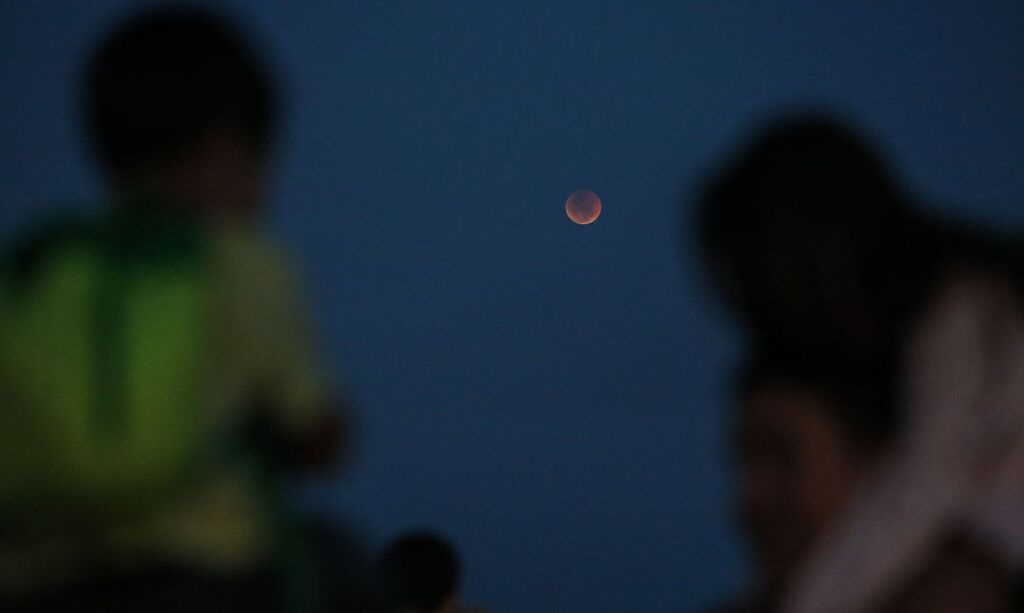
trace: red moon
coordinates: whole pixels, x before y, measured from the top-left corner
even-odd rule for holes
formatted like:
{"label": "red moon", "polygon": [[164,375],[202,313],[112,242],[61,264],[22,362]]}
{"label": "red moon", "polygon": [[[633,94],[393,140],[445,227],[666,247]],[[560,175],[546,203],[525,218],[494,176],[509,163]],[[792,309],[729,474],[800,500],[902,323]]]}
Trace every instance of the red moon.
{"label": "red moon", "polygon": [[577,224],[582,225],[590,224],[597,220],[601,213],[602,209],[602,205],[600,199],[593,191],[586,189],[580,189],[569,195],[565,205],[566,214],[570,220]]}

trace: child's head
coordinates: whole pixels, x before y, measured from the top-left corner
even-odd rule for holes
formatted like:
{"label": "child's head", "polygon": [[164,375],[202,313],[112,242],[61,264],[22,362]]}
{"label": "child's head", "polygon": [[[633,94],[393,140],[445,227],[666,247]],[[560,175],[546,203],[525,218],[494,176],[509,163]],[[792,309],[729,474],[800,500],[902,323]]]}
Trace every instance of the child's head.
{"label": "child's head", "polygon": [[445,540],[431,533],[422,532],[404,535],[392,542],[381,557],[381,568],[388,586],[403,613],[453,613],[460,609],[459,588],[459,564],[456,552]]}
{"label": "child's head", "polygon": [[739,477],[738,509],[753,550],[763,588],[771,593],[781,589],[800,559],[823,529],[845,508],[863,477],[868,473],[890,433],[893,417],[883,383],[848,373],[833,374],[791,363],[763,360],[748,367],[740,382],[737,448]]}
{"label": "child's head", "polygon": [[84,118],[91,144],[104,174],[116,190],[142,193],[157,200],[185,208],[189,214],[204,217],[246,217],[260,200],[265,181],[267,155],[274,136],[277,98],[267,69],[256,57],[244,38],[222,18],[198,9],[170,8],[147,11],[120,24],[99,46],[88,65],[84,86]]}

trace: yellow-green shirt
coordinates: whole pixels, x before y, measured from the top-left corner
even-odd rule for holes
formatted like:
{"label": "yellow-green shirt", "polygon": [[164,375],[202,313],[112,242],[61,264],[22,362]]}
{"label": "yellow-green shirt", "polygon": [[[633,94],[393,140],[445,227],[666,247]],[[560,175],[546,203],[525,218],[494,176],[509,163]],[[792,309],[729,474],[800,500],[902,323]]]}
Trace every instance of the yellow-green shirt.
{"label": "yellow-green shirt", "polygon": [[[329,386],[315,346],[308,316],[293,268],[283,252],[250,227],[220,230],[212,242],[213,322],[209,343],[211,369],[204,410],[212,428],[240,428],[254,396],[259,395],[262,405],[273,411],[273,422],[284,433],[305,427],[328,405]],[[203,487],[155,513],[89,538],[87,542],[70,542],[65,538],[0,549],[0,593],[41,588],[83,575],[98,557],[104,564],[134,568],[151,564],[176,563],[217,572],[241,570],[259,564],[268,554],[270,532],[268,510],[244,466],[227,464],[208,477]]]}

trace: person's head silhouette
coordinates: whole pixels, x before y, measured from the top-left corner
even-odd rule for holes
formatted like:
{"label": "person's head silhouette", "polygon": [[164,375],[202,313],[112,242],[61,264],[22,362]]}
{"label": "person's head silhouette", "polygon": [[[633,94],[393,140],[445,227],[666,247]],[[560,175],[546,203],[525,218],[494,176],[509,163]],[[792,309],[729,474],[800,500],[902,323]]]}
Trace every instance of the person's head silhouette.
{"label": "person's head silhouette", "polygon": [[460,571],[458,558],[454,548],[439,536],[424,531],[401,536],[391,543],[381,557],[381,569],[393,598],[403,613],[449,613],[459,610]]}
{"label": "person's head silhouette", "polygon": [[907,292],[899,286],[917,254],[909,207],[878,153],[853,130],[836,120],[816,115],[797,115],[772,123],[749,142],[705,183],[699,201],[698,226],[702,246],[719,289],[759,341],[788,346],[791,350],[827,354],[835,350],[860,355],[877,353],[890,335],[888,315],[906,308]]}
{"label": "person's head silhouette", "polygon": [[117,26],[94,53],[85,71],[83,87],[83,117],[91,148],[104,175],[116,191],[202,217],[244,217],[251,214],[264,189],[267,155],[274,140],[278,107],[278,93],[267,69],[243,35],[228,21],[208,11],[188,8],[163,8],[138,14]]}

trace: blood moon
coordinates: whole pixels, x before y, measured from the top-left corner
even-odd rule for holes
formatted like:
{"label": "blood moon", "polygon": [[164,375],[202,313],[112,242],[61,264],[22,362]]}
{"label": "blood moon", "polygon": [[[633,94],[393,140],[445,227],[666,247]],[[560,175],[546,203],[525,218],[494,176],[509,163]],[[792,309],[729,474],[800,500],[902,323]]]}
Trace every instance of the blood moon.
{"label": "blood moon", "polygon": [[566,201],[565,208],[568,218],[575,223],[581,225],[585,225],[590,224],[597,220],[600,215],[602,210],[602,206],[600,198],[592,191],[587,189],[581,189],[571,193]]}

